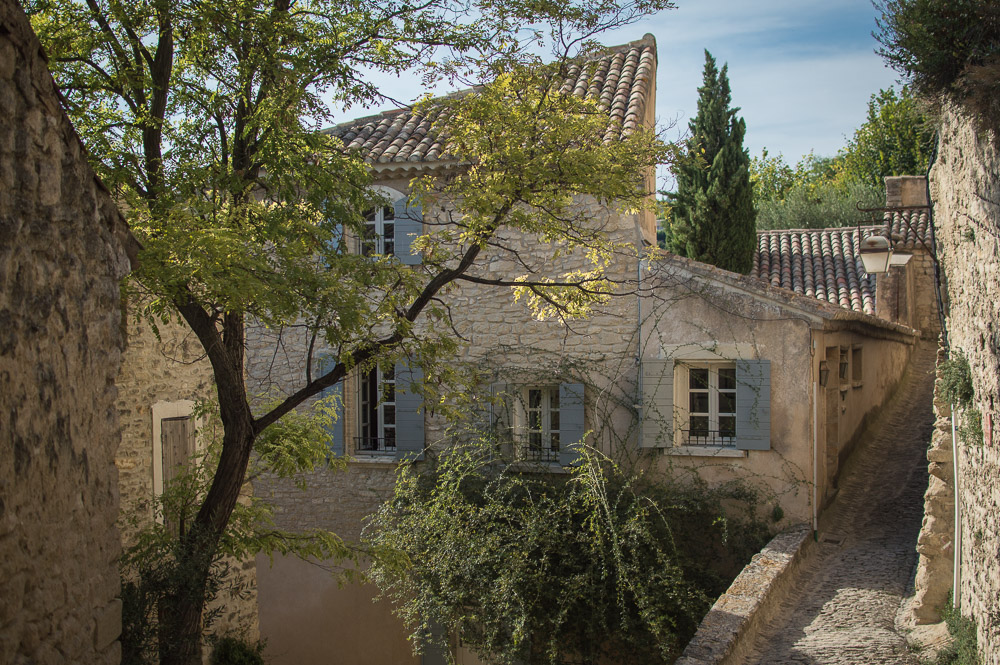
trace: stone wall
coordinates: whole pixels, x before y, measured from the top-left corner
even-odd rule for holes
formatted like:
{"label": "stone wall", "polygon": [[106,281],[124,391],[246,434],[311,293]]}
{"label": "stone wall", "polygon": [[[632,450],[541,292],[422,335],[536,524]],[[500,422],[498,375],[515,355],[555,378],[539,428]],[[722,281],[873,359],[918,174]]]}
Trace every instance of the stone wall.
{"label": "stone wall", "polygon": [[[1000,664],[1000,552],[1000,529],[996,517],[1000,504],[1000,446],[990,431],[1000,408],[1000,275],[1000,162],[994,133],[979,131],[952,107],[943,111],[939,154],[931,172],[931,188],[939,252],[947,285],[948,307],[948,339],[952,350],[961,350],[970,361],[977,407],[982,413],[985,434],[983,443],[959,443],[960,565],[960,605],[962,613],[973,617],[978,625],[980,651],[985,665]],[[943,486],[949,482],[944,444],[931,448],[931,486],[927,500],[944,502],[947,493]],[[933,532],[935,511],[929,507],[924,529]],[[937,556],[950,556],[949,548],[940,547]],[[938,537],[944,542],[950,535],[939,529]],[[940,474],[935,474],[935,465],[942,465]],[[946,418],[947,412],[941,409],[937,415]],[[940,585],[946,581],[937,578],[932,583]],[[932,539],[922,534],[922,543]]]}
{"label": "stone wall", "polygon": [[119,286],[135,246],[115,205],[88,165],[84,149],[64,113],[38,43],[20,6],[10,0],[0,0],[0,347],[0,587],[0,663],[68,663],[114,664],[120,661],[121,608],[116,560],[121,546],[115,523],[118,510],[118,488],[114,457],[119,440],[115,380],[123,349]]}
{"label": "stone wall", "polygon": [[696,633],[675,665],[731,665],[745,662],[761,630],[783,609],[794,586],[797,572],[814,548],[811,529],[804,525],[799,525],[777,535],[757,554],[716,602],[700,624]]}

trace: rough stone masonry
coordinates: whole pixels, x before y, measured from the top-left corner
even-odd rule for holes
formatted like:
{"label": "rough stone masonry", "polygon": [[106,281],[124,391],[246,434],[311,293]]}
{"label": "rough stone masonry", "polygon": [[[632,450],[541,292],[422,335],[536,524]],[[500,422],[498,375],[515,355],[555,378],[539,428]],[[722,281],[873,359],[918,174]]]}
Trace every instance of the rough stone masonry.
{"label": "rough stone masonry", "polygon": [[121,544],[114,524],[119,506],[114,455],[119,440],[115,385],[122,345],[119,281],[127,273],[135,245],[110,197],[87,164],[84,149],[64,113],[40,47],[20,6],[12,0],[0,0],[0,663],[79,663],[112,664],[120,660],[119,638],[121,617],[116,559]]}

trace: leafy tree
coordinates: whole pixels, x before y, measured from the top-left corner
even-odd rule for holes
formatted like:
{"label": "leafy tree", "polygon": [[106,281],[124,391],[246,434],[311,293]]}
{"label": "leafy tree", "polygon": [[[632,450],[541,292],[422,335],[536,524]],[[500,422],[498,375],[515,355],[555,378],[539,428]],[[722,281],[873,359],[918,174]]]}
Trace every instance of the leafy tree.
{"label": "leafy tree", "polygon": [[934,124],[922,110],[919,100],[914,97],[908,88],[904,87],[898,95],[893,88],[880,90],[878,94],[872,95],[868,107],[867,120],[857,129],[845,148],[841,151],[838,167],[840,178],[847,182],[862,182],[881,189],[887,176],[906,175],[918,175],[926,172],[934,140]]}
{"label": "leafy tree", "polygon": [[781,155],[770,157],[765,149],[760,158],[754,158],[751,164],[751,178],[754,184],[757,229],[824,228],[856,225],[860,217],[856,206],[873,207],[881,205],[884,200],[883,189],[860,182],[845,180],[841,168],[842,158],[818,157],[811,153],[803,157],[794,168],[787,164]]}
{"label": "leafy tree", "polygon": [[876,4],[881,14],[875,36],[883,47],[878,51],[892,67],[908,79],[918,93],[932,98],[941,96],[961,104],[981,121],[996,129],[997,112],[1000,107],[1000,11],[992,0],[883,0]]}
{"label": "leafy tree", "polygon": [[[118,197],[143,248],[132,285],[147,316],[184,321],[199,341],[213,369],[223,432],[217,466],[195,514],[173,550],[179,576],[163,598],[158,615],[161,663],[201,663],[200,629],[211,566],[236,506],[253,451],[303,470],[322,462],[314,447],[272,433],[302,403],[344,378],[349,370],[408,355],[435,370],[435,360],[456,347],[439,296],[451,284],[464,278],[495,234],[504,229],[536,233],[556,251],[591,250],[595,269],[551,282],[517,274],[491,283],[517,289],[533,304],[573,315],[585,313],[588,302],[608,295],[601,273],[607,254],[603,236],[587,229],[583,213],[571,205],[573,195],[586,194],[627,207],[642,205],[642,172],[663,158],[663,147],[649,132],[639,131],[605,145],[595,102],[560,93],[561,74],[571,52],[590,37],[672,4],[667,0],[566,3],[429,1],[423,3],[304,0],[122,3],[98,0],[30,0],[26,6],[97,172]],[[428,259],[417,269],[348,252],[344,234],[362,234],[364,212],[382,201],[367,188],[371,175],[359,156],[346,153],[337,138],[317,131],[330,117],[322,95],[349,106],[381,97],[362,72],[368,68],[397,73],[424,62],[429,75],[481,73],[485,92],[453,100],[446,115],[453,154],[477,166],[442,183],[423,182],[413,188],[432,207],[436,191],[450,196],[459,225],[441,228],[418,244]],[[246,326],[250,323],[274,327],[300,325],[337,360],[321,369],[310,358],[300,387],[256,409],[243,379]],[[524,54],[517,42],[524,22],[551,26],[553,42],[566,47],[549,68]]]}
{"label": "leafy tree", "polygon": [[926,172],[934,138],[933,122],[909,89],[904,87],[898,94],[892,87],[871,96],[866,120],[835,158],[819,157],[809,153],[792,169],[780,155],[772,157],[765,151],[750,163],[758,229],[799,228],[821,228],[856,225],[861,217],[856,207],[874,208],[884,204],[884,178],[888,176],[920,174]]}
{"label": "leafy tree", "polygon": [[750,158],[743,146],[745,122],[737,116],[738,108],[730,108],[731,96],[726,64],[718,71],[714,58],[706,51],[703,85],[699,90],[698,113],[689,124],[691,135],[687,142],[687,158],[679,160],[674,171],[677,182],[677,191],[668,195],[672,210],[667,231],[667,248],[676,253],[740,273],[748,273],[752,267],[752,254],[755,243],[755,213],[749,173]]}
{"label": "leafy tree", "polygon": [[[754,494],[652,485],[622,471],[590,451],[568,477],[519,471],[496,463],[488,444],[451,449],[437,460],[437,468],[401,471],[394,497],[381,508],[366,531],[376,546],[401,552],[402,558],[377,560],[370,573],[419,641],[431,639],[448,652],[451,636],[457,635],[489,663],[534,665],[574,662],[672,663],[712,602],[768,537],[764,526],[753,519]],[[722,502],[748,510],[725,517]]]}

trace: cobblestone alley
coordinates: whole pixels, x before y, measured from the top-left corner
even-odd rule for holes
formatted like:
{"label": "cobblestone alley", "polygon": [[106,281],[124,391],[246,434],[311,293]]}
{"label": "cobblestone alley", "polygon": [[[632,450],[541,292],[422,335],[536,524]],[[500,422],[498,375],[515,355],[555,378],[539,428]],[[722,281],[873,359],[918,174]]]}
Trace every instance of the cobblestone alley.
{"label": "cobblestone alley", "polygon": [[820,522],[819,545],[800,571],[794,587],[783,602],[780,616],[759,635],[749,662],[770,665],[786,663],[828,665],[852,664],[919,663],[917,656],[909,653],[903,636],[895,630],[896,616],[905,595],[909,593],[917,556],[915,548],[922,518],[924,492],[927,486],[927,464],[925,455],[933,424],[932,399],[935,348],[923,341],[914,352],[914,358],[897,397],[878,421],[877,429],[859,447],[847,463],[841,477],[839,494]]}

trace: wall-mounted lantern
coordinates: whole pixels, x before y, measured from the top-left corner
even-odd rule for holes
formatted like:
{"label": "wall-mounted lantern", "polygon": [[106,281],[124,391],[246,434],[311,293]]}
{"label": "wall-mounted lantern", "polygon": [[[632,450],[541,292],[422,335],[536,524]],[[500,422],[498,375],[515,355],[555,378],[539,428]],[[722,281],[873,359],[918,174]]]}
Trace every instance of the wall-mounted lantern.
{"label": "wall-mounted lantern", "polygon": [[820,386],[825,387],[827,386],[830,372],[829,367],[827,361],[824,360],[819,362],[819,382]]}
{"label": "wall-mounted lantern", "polygon": [[882,236],[870,236],[861,241],[860,246],[860,255],[866,272],[870,274],[877,273],[884,273],[888,271],[892,251],[888,239]]}

